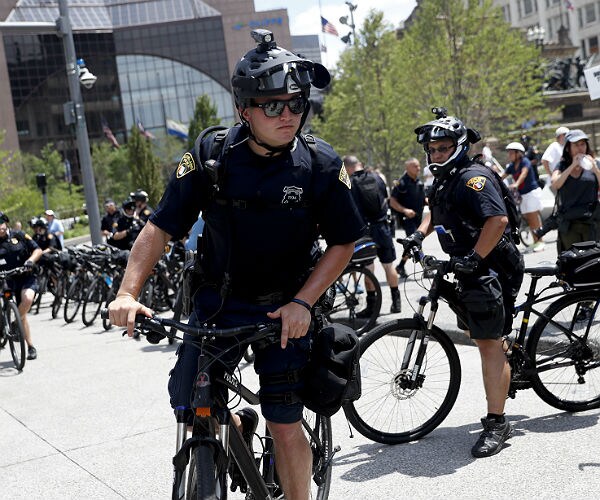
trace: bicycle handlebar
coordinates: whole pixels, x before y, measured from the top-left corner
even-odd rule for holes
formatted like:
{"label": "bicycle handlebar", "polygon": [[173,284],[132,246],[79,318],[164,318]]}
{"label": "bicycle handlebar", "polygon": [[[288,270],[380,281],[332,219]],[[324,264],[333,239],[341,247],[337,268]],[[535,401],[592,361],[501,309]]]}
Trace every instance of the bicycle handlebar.
{"label": "bicycle handlebar", "polygon": [[[167,330],[167,328],[173,328],[189,335],[196,337],[231,338],[241,334],[255,334],[243,341],[250,343],[271,336],[275,339],[276,335],[280,334],[282,325],[273,323],[260,323],[228,328],[219,328],[204,326],[194,326],[156,315],[149,317],[142,314],[136,314],[135,324],[141,328],[140,333],[144,334],[149,342],[155,344],[166,337],[175,339],[176,335]],[[102,319],[109,319],[108,309],[103,309],[101,312]]]}
{"label": "bicycle handlebar", "polygon": [[30,273],[32,269],[28,267],[22,266],[10,270],[4,271],[0,271],[0,279],[6,279],[11,277],[15,275]]}

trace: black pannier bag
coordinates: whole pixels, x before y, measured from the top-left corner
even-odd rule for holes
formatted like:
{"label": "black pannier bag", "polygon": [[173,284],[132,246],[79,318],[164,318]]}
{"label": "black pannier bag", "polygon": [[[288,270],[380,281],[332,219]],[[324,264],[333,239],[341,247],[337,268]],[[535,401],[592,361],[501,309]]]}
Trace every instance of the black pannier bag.
{"label": "black pannier bag", "polygon": [[316,413],[329,417],[336,413],[343,404],[357,400],[361,394],[361,385],[359,360],[360,354],[359,340],[354,330],[342,324],[334,323],[325,327],[320,331],[313,334],[313,338],[309,362],[304,371],[304,387],[301,394],[302,399],[305,406]]}
{"label": "black pannier bag", "polygon": [[557,263],[558,267],[558,277],[574,288],[579,288],[600,286],[600,245],[594,241],[587,241],[573,244],[568,250],[564,251],[559,255]]}
{"label": "black pannier bag", "polygon": [[369,263],[373,261],[377,256],[377,247],[374,241],[369,237],[363,237],[356,241],[355,244],[354,252],[351,258],[350,262],[358,264],[361,263]]}

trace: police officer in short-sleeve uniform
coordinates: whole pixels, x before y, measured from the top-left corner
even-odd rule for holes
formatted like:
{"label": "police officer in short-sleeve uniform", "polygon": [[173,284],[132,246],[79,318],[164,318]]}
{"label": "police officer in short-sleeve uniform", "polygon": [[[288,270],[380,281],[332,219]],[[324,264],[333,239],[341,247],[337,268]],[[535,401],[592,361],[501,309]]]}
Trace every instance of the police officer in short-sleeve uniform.
{"label": "police officer in short-sleeve uniform", "polygon": [[[310,308],[344,269],[352,255],[355,240],[362,236],[365,228],[351,195],[349,178],[340,159],[330,146],[319,139],[306,138],[299,133],[309,111],[308,99],[311,83],[322,89],[330,80],[325,68],[277,46],[271,32],[256,29],[253,33],[258,45],[238,62],[231,80],[242,124],[231,128],[225,136],[211,133],[197,141],[197,147],[183,156],[157,208],[134,245],[117,299],[109,306],[111,322],[118,325],[127,324],[131,335],[133,313],[150,311],[135,300],[145,277],[171,237],[178,239],[184,236],[196,220],[200,209],[206,222],[197,260],[203,271],[205,286],[196,291],[191,321],[200,322],[207,320],[221,327],[268,321],[282,321],[282,344],[271,345],[256,352],[255,369],[261,376],[261,407],[274,440],[278,472],[286,497],[308,498],[311,454],[300,424],[303,406],[296,393],[302,386],[302,378],[295,377],[306,363],[309,349]],[[188,344],[182,344],[169,383],[171,404],[188,406],[193,380],[197,370],[198,351]],[[257,414],[249,407],[238,412],[245,435],[251,435],[257,420]],[[329,246],[312,271],[311,249],[320,232]],[[231,370],[240,358],[239,354],[227,360]]]}
{"label": "police officer in short-sleeve uniform", "polygon": [[[20,231],[12,231],[8,228],[9,218],[5,213],[0,212],[0,271],[6,271],[23,266],[32,270],[35,263],[41,258],[42,251],[30,236]],[[25,340],[28,346],[28,352],[27,359],[32,360],[37,358],[37,351],[32,343],[30,329],[27,319],[27,314],[31,307],[36,292],[38,288],[36,277],[31,272],[9,278],[8,283],[13,291],[19,307],[19,311],[23,325]]]}
{"label": "police officer in short-sleeve uniform", "polygon": [[455,259],[454,271],[457,282],[456,290],[444,290],[449,294],[458,294],[458,302],[465,308],[470,335],[480,349],[488,413],[482,420],[484,429],[471,451],[474,457],[485,457],[498,453],[513,431],[503,414],[510,381],[510,369],[503,349],[502,336],[510,331],[514,304],[523,276],[523,259],[511,238],[506,206],[503,200],[500,181],[488,167],[471,161],[468,156],[469,146],[480,138],[476,130],[468,129],[458,118],[447,116],[444,108],[434,108],[437,119],[415,129],[418,142],[424,146],[429,167],[435,178],[429,202],[431,211],[405,246],[420,246],[424,237],[435,230],[443,250]]}

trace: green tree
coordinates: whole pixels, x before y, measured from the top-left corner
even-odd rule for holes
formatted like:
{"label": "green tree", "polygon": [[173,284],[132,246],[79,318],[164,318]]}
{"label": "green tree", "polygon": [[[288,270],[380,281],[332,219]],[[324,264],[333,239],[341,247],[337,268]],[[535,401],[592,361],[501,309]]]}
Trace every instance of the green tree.
{"label": "green tree", "polygon": [[195,107],[194,114],[189,126],[187,149],[191,149],[194,145],[196,139],[202,130],[208,127],[221,124],[217,114],[218,110],[207,95],[204,94],[197,97]]}
{"label": "green tree", "polygon": [[159,200],[164,188],[164,182],[161,175],[161,164],[159,159],[153,152],[152,146],[148,139],[142,135],[137,126],[134,125],[129,136],[127,145],[128,157],[131,173],[131,180],[132,190],[138,189],[144,189],[149,195],[149,200],[150,204],[155,204]]}
{"label": "green tree", "polygon": [[99,201],[102,202],[107,198],[111,198],[119,205],[121,201],[125,199],[131,191],[133,183],[131,171],[129,167],[129,155],[127,146],[122,146],[118,149],[113,148],[107,141],[96,142],[92,147],[92,161]]}
{"label": "green tree", "polygon": [[381,166],[387,176],[398,177],[403,160],[422,151],[415,140],[414,127],[434,118],[430,111],[433,106],[443,106],[485,136],[494,135],[502,137],[532,116],[543,122],[546,114],[541,92],[541,57],[535,47],[525,41],[523,34],[505,22],[499,9],[492,6],[491,0],[460,2],[452,0],[423,0],[419,5],[413,24],[403,31],[400,38],[384,23],[381,12],[371,11],[360,30],[354,45],[342,54],[331,92],[325,99],[323,120],[316,120],[317,131],[342,154],[355,152],[364,162]]}

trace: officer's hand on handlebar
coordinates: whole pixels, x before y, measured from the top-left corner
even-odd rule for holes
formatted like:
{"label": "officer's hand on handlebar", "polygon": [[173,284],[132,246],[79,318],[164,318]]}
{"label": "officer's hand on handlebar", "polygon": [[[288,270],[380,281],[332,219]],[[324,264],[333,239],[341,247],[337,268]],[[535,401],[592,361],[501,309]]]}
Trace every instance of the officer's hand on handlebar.
{"label": "officer's hand on handlebar", "polygon": [[26,260],[23,265],[24,268],[28,271],[32,271],[34,268],[34,262],[30,260]]}
{"label": "officer's hand on handlebar", "polygon": [[421,249],[423,241],[425,237],[424,233],[420,231],[416,231],[405,239],[398,239],[397,241],[403,245],[405,253],[410,252],[414,248]]}
{"label": "officer's hand on handlebar", "polygon": [[153,311],[139,302],[130,294],[126,293],[118,294],[114,301],[108,305],[110,323],[116,326],[126,326],[128,336],[133,338],[136,314],[143,314],[148,317],[152,317]]}
{"label": "officer's hand on handlebar", "polygon": [[482,261],[482,257],[473,250],[464,257],[457,257],[453,259],[453,269],[455,273],[469,275],[473,274],[477,269]]}
{"label": "officer's hand on handlebar", "polygon": [[310,312],[303,306],[297,303],[291,302],[279,308],[273,312],[268,312],[267,315],[270,319],[280,319],[282,324],[281,333],[281,346],[284,350],[287,345],[288,339],[296,338],[300,338],[306,335],[310,326],[312,317]]}

